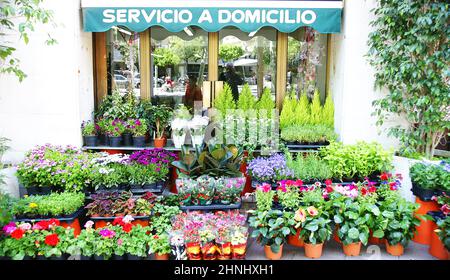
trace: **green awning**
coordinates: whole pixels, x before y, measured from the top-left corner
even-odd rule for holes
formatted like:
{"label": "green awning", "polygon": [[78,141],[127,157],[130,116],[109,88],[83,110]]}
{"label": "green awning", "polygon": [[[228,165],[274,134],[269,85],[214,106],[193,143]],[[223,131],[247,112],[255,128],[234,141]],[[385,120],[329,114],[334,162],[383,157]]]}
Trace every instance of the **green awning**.
{"label": "green awning", "polygon": [[303,26],[309,26],[321,33],[339,33],[341,28],[341,16],[343,5],[342,0],[328,1],[310,1],[288,0],[281,1],[263,0],[238,1],[232,0],[186,0],[182,1],[146,0],[82,0],[82,4],[84,31],[89,32],[104,32],[115,26],[123,26],[133,31],[141,32],[153,26],[160,26],[171,32],[179,32],[190,26],[197,26],[209,32],[216,32],[227,26],[234,26],[245,32],[254,32],[267,26],[275,28],[281,32],[290,33]]}

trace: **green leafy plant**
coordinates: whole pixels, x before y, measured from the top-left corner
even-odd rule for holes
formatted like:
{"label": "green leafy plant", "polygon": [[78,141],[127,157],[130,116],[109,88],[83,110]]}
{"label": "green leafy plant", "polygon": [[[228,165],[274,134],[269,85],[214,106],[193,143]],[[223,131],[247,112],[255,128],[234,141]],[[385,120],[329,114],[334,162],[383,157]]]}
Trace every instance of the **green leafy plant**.
{"label": "green leafy plant", "polygon": [[331,169],[334,178],[341,179],[352,179],[356,177],[362,178],[381,172],[391,170],[393,157],[393,151],[384,150],[381,144],[373,142],[374,143],[359,142],[353,145],[345,145],[338,142],[334,142],[329,145],[321,148],[320,153],[322,157],[328,164]]}
{"label": "green leafy plant", "polygon": [[262,245],[267,245],[271,247],[272,252],[276,253],[280,251],[280,246],[284,244],[287,236],[294,233],[294,221],[290,212],[284,212],[279,210],[257,211],[251,210],[250,214],[254,214],[249,218],[249,225],[255,229],[251,232],[251,237],[256,238],[256,241]]}
{"label": "green leafy plant", "polygon": [[318,124],[316,125],[293,125],[285,127],[281,131],[281,139],[285,141],[291,142],[308,143],[319,143],[330,142],[335,141],[338,137],[333,128],[330,128],[328,125]]}
{"label": "green leafy plant", "polygon": [[138,163],[132,163],[134,164],[125,165],[121,168],[124,168],[124,177],[128,179],[128,182],[132,185],[141,185],[139,186],[149,185],[154,183],[163,181],[169,171],[166,166],[159,166],[155,164],[142,165]]}
{"label": "green leafy plant", "polygon": [[149,242],[150,252],[153,253],[161,255],[163,254],[167,254],[171,253],[171,248],[168,235],[163,233],[164,234],[158,234],[154,235],[151,237]]}
{"label": "green leafy plant", "polygon": [[450,215],[448,215],[443,219],[441,219],[436,222],[436,223],[438,227],[439,228],[434,231],[438,234],[440,240],[441,240],[447,250],[450,251]]}
{"label": "green leafy plant", "polygon": [[162,138],[164,135],[166,129],[169,125],[170,124],[170,120],[172,117],[172,109],[164,105],[153,106],[153,116],[155,121],[156,131],[156,138]]}
{"label": "green leafy plant", "polygon": [[276,195],[278,199],[278,201],[285,210],[293,210],[297,209],[300,203],[300,196],[299,187],[297,186],[288,186],[284,187],[280,187],[276,189]]}
{"label": "green leafy plant", "polygon": [[9,195],[0,191],[0,227],[2,227],[12,220],[13,216],[12,210],[12,206],[14,203],[14,199]]}
{"label": "green leafy plant", "polygon": [[94,123],[90,121],[86,122],[83,122],[82,127],[82,136],[95,136],[97,133],[97,131],[95,123]]}
{"label": "green leafy plant", "polygon": [[237,104],[237,109],[240,109],[246,111],[246,110],[255,109],[256,102],[255,97],[254,97],[248,84],[245,84],[242,89],[241,94],[240,92],[239,98]]}
{"label": "green leafy plant", "polygon": [[332,178],[332,173],[330,168],[325,160],[321,159],[318,155],[314,154],[308,154],[306,157],[299,153],[293,160],[292,153],[286,154],[287,161],[287,165],[294,173],[295,177],[305,181],[321,181]]}
{"label": "green leafy plant", "polygon": [[153,232],[160,235],[169,231],[172,226],[171,221],[173,217],[181,213],[180,207],[176,206],[168,206],[156,203],[153,209],[153,214],[150,221],[150,227]]}
{"label": "green leafy plant", "polygon": [[128,182],[127,177],[128,173],[127,172],[127,168],[125,165],[118,163],[111,163],[106,166],[97,166],[91,175],[91,179],[92,185],[97,189],[101,187],[110,188],[115,188],[120,186],[120,185]]}
{"label": "green leafy plant", "polygon": [[410,168],[410,173],[411,181],[418,186],[422,188],[427,189],[446,190],[450,189],[450,172],[445,169],[446,164],[443,160],[442,164],[438,164],[422,162],[417,163],[413,164]]}
{"label": "green leafy plant", "polygon": [[244,51],[242,47],[238,45],[226,44],[221,44],[219,48],[219,58],[226,62],[230,62],[235,60],[242,56],[244,53]]}
{"label": "green leafy plant", "polygon": [[450,126],[449,112],[450,106],[448,75],[448,63],[450,59],[449,44],[450,31],[448,25],[450,16],[448,2],[438,0],[401,2],[393,0],[380,1],[373,11],[375,16],[371,24],[374,30],[369,36],[368,44],[370,48],[368,55],[369,61],[375,70],[375,84],[378,88],[389,90],[384,97],[373,102],[375,109],[374,115],[378,117],[377,125],[381,125],[392,116],[405,118],[409,126],[393,126],[388,129],[389,133],[399,139],[402,145],[401,151],[408,153],[415,151],[425,154],[427,158],[432,158],[441,138],[448,133]]}
{"label": "green leafy plant", "polygon": [[[273,113],[274,112],[272,112],[275,107],[275,103],[272,99],[272,97],[271,90],[268,88],[264,88],[263,92],[255,107],[258,111],[258,116],[261,118],[271,118]],[[265,114],[262,113],[261,110],[266,110]]]}
{"label": "green leafy plant", "polygon": [[258,212],[259,211],[268,211],[273,208],[272,207],[274,198],[276,194],[275,192],[271,190],[271,188],[268,184],[266,190],[259,188],[257,188],[255,192],[256,202]]}
{"label": "green leafy plant", "polygon": [[148,130],[148,123],[146,119],[130,119],[127,121],[126,128],[127,132],[131,133],[133,137],[144,137],[146,134]]}
{"label": "green leafy plant", "polygon": [[308,98],[306,94],[307,93],[302,93],[294,112],[294,124],[303,125],[312,123],[311,122],[311,110]]}

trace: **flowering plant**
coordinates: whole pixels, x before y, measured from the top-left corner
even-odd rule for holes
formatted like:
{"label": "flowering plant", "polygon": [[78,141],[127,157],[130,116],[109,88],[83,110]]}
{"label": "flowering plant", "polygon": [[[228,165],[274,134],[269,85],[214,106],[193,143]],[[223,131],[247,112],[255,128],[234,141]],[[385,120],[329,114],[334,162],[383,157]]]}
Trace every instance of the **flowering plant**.
{"label": "flowering plant", "polygon": [[150,253],[153,253],[161,255],[163,254],[167,254],[171,253],[171,249],[169,237],[167,234],[159,234],[161,235],[155,234],[157,235],[154,235],[149,239]]}
{"label": "flowering plant", "polygon": [[90,121],[84,122],[84,120],[81,126],[82,134],[82,136],[96,136],[97,134],[98,125]]}
{"label": "flowering plant", "polygon": [[188,126],[190,129],[192,137],[193,136],[204,136],[205,134],[205,130],[208,125],[209,121],[209,118],[205,116],[202,116],[196,115],[192,118],[193,119],[189,121]]}
{"label": "flowering plant", "polygon": [[115,119],[113,120],[109,120],[107,121],[106,132],[108,136],[113,137],[120,137],[126,130],[126,123],[123,121],[119,119]]}
{"label": "flowering plant", "polygon": [[178,136],[182,136],[186,134],[186,130],[188,127],[188,120],[176,118],[172,120],[171,125],[172,131],[174,135]]}
{"label": "flowering plant", "polygon": [[275,193],[272,189],[270,185],[266,183],[261,184],[263,185],[258,185],[255,192],[256,200],[257,207],[258,211],[267,211],[271,209],[273,204],[274,196],[275,198]]}
{"label": "flowering plant", "polygon": [[240,195],[245,185],[246,177],[240,177],[238,178],[221,178],[217,179],[215,183],[216,191],[216,195],[215,200],[222,204],[226,204],[235,203],[239,201]]}
{"label": "flowering plant", "polygon": [[137,163],[133,163],[126,166],[126,177],[128,178],[128,182],[132,185],[141,185],[139,186],[149,185],[158,182],[164,181],[166,177],[169,172],[167,166],[163,165],[159,166],[155,164],[142,165]]}
{"label": "flowering plant", "polygon": [[260,182],[273,183],[282,180],[291,178],[293,175],[293,173],[287,166],[285,157],[281,154],[275,154],[266,158],[262,157],[258,157],[252,160],[249,164],[247,169],[250,176],[254,179]]}
{"label": "flowering plant", "polygon": [[303,182],[300,180],[295,181],[291,180],[283,180],[278,183],[278,186],[276,190],[278,201],[285,209],[295,210],[294,209],[298,208],[300,201],[300,189],[303,185]]}
{"label": "flowering plant", "polygon": [[131,162],[136,162],[143,165],[155,164],[160,167],[164,165],[169,168],[171,161],[177,160],[177,156],[175,153],[159,148],[155,148],[153,149],[147,149],[135,152],[130,155],[129,160]]}
{"label": "flowering plant", "polygon": [[141,137],[145,136],[148,130],[148,124],[146,119],[129,119],[126,124],[126,130],[130,132],[134,137]]}

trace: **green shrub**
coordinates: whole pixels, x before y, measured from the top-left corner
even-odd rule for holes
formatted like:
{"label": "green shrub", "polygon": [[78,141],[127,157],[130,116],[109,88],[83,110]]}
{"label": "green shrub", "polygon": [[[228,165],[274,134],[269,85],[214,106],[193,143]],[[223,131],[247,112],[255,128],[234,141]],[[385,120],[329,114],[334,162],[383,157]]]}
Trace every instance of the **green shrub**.
{"label": "green shrub", "polygon": [[297,101],[295,95],[292,93],[284,97],[282,110],[280,116],[280,128],[282,129],[290,125],[294,124],[295,108],[297,105]]}
{"label": "green shrub", "polygon": [[225,82],[223,89],[219,93],[217,97],[214,101],[214,108],[215,108],[221,112],[224,117],[225,114],[227,109],[236,109],[236,105],[234,100],[233,97],[231,87],[226,83]]}
{"label": "green shrub", "polygon": [[285,141],[292,142],[308,143],[331,142],[337,140],[337,135],[331,127],[324,125],[291,125],[281,130],[281,139]]}
{"label": "green shrub", "polygon": [[287,165],[294,173],[295,177],[304,181],[321,181],[332,178],[332,173],[326,161],[320,158],[319,155],[312,153],[305,156],[299,152],[294,160],[291,155],[287,156]]}
{"label": "green shrub", "polygon": [[245,84],[242,89],[241,94],[240,92],[239,98],[237,104],[237,109],[247,110],[251,109],[255,109],[256,100],[255,99],[248,84]]}
{"label": "green shrub", "polygon": [[271,90],[268,88],[264,88],[262,96],[256,104],[256,109],[259,110],[266,110],[266,115],[261,115],[261,113],[259,113],[259,117],[264,117],[271,118],[272,116],[272,111],[275,107],[275,103],[272,99],[272,97]]}
{"label": "green shrub", "polygon": [[359,142],[353,145],[345,145],[338,142],[334,142],[329,145],[321,148],[320,151],[321,156],[325,159],[332,171],[334,179],[352,179],[356,178],[361,179],[379,172],[385,172],[392,169],[393,151],[391,150],[388,151],[384,150],[380,143],[372,142],[374,143]]}
{"label": "green shrub", "polygon": [[445,169],[449,164],[443,161],[439,164],[427,163],[416,163],[410,167],[410,176],[413,183],[416,184],[422,188],[428,189],[445,190],[450,190],[450,172]]}
{"label": "green shrub", "polygon": [[322,118],[323,113],[323,109],[321,105],[320,96],[319,91],[316,89],[314,94],[312,103],[310,107],[310,117],[309,122],[312,124],[319,124],[324,123],[323,119]]}
{"label": "green shrub", "polygon": [[295,108],[294,115],[294,124],[301,125],[309,124],[311,123],[310,110],[310,106],[309,101],[307,95],[303,93],[300,98],[298,102],[298,104]]}
{"label": "green shrub", "polygon": [[322,123],[329,126],[334,128],[334,105],[333,100],[331,94],[328,94],[326,98],[322,113]]}

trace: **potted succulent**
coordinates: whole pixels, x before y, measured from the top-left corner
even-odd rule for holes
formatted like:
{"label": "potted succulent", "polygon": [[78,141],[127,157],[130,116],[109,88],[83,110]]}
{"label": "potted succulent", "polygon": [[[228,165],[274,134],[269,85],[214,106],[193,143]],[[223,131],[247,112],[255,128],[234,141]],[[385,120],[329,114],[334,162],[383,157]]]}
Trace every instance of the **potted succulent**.
{"label": "potted succulent", "polygon": [[97,142],[98,138],[97,137],[98,129],[98,125],[90,121],[84,122],[84,120],[81,127],[84,144],[86,146],[94,147],[97,146]]}
{"label": "potted succulent", "polygon": [[133,147],[144,147],[145,143],[146,135],[148,131],[148,124],[146,119],[133,119],[128,121],[128,126],[132,136]]}
{"label": "potted succulent", "polygon": [[172,110],[168,107],[164,105],[159,105],[152,108],[154,121],[155,121],[156,130],[156,134],[154,140],[154,144],[156,148],[163,148],[165,144],[166,139],[165,138],[165,129],[168,127],[169,123],[170,118],[171,120],[172,114]]}
{"label": "potted succulent", "polygon": [[156,234],[151,237],[149,242],[150,252],[155,254],[155,260],[169,260],[169,257],[171,252],[171,248],[169,240],[169,236],[166,234]]}
{"label": "potted succulent", "polygon": [[249,220],[249,225],[255,229],[252,232],[251,237],[256,238],[256,241],[264,246],[266,258],[273,260],[279,260],[282,256],[283,244],[285,243],[287,236],[293,232],[294,221],[289,212],[284,212],[279,210],[257,211],[250,210],[249,213],[253,214]]}
{"label": "potted succulent", "polygon": [[209,118],[205,116],[203,116],[195,115],[189,123],[190,132],[192,140],[192,144],[194,147],[198,145],[202,145],[204,139],[206,127],[207,127],[209,122]]}
{"label": "potted succulent", "polygon": [[108,136],[109,144],[112,147],[120,147],[122,143],[122,135],[125,131],[126,127],[123,121],[118,119],[116,119],[108,121],[107,131],[106,131]]}

